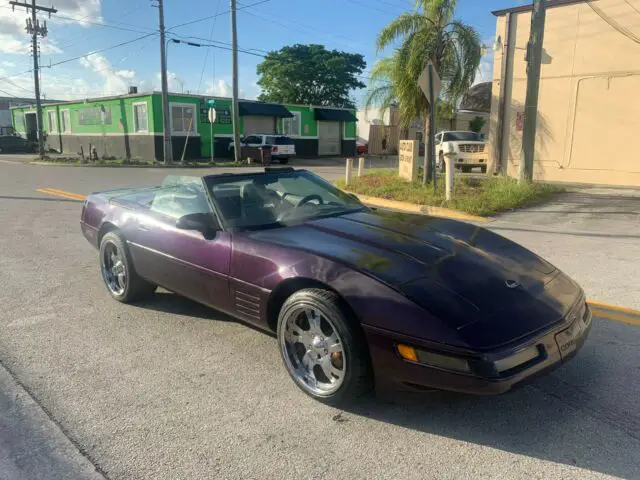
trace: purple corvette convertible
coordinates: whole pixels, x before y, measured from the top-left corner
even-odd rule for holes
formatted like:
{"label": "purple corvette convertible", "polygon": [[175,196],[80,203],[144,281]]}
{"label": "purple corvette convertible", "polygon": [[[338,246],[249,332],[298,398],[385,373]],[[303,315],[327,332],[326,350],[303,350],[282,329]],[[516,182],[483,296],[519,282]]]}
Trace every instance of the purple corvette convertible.
{"label": "purple corvette convertible", "polygon": [[94,192],[85,201],[80,222],[83,234],[98,249],[102,276],[109,293],[120,302],[132,302],[151,294],[160,286],[276,334],[285,367],[297,385],[315,399],[334,404],[354,398],[372,388],[402,390],[442,389],[479,394],[500,394],[569,360],[582,345],[591,326],[591,316],[582,289],[558,269],[523,247],[483,228],[453,220],[370,209],[309,171],[267,167],[264,172],[186,177],[170,176],[159,186]]}

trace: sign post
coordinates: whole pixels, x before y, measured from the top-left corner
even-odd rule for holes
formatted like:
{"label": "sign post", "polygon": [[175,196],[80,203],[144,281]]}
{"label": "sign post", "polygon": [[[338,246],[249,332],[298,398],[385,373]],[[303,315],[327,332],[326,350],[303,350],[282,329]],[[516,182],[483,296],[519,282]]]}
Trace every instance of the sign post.
{"label": "sign post", "polygon": [[208,111],[208,119],[210,124],[211,148],[211,163],[214,163],[215,137],[214,139],[214,124],[216,120],[217,114],[215,107],[215,99],[210,99],[212,100],[208,100],[207,104],[209,108]]}

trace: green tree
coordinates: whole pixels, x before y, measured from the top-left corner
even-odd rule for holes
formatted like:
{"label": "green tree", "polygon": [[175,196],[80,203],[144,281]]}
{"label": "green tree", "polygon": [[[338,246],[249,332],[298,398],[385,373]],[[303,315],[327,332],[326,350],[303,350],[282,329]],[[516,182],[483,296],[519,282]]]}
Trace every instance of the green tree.
{"label": "green tree", "polygon": [[266,59],[257,66],[257,72],[260,77],[257,83],[263,89],[258,100],[287,103],[308,104],[324,106],[340,106],[353,108],[355,105],[349,94],[352,90],[366,87],[358,78],[367,65],[362,55],[332,50],[326,50],[324,46],[315,44],[307,45],[295,44],[267,54]]}
{"label": "green tree", "polygon": [[417,80],[430,59],[442,81],[441,98],[453,105],[457,105],[457,100],[469,89],[473,81],[482,56],[480,37],[474,28],[454,19],[457,0],[416,0],[416,11],[403,14],[387,25],[379,34],[377,40],[378,53],[390,47],[396,47],[391,56],[382,59],[376,63],[372,69],[372,83],[366,104],[367,108],[375,105],[385,109],[397,102],[399,109],[399,115],[402,126],[406,126],[415,118],[425,118],[425,132],[428,132],[429,106],[422,92],[417,85]]}
{"label": "green tree", "polygon": [[470,122],[469,120],[469,129],[473,132],[480,133],[482,129],[486,123],[486,120],[479,116],[475,116]]}

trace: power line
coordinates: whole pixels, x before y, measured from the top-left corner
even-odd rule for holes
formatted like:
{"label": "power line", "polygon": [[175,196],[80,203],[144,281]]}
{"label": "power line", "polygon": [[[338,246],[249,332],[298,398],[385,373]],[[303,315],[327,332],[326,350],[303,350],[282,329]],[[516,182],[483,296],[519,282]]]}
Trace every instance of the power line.
{"label": "power line", "polygon": [[587,0],[586,2],[589,7],[608,24],[614,29],[620,33],[636,43],[640,44],[640,38],[628,29],[620,24],[615,20],[609,16],[597,6],[592,3],[592,0]]}
{"label": "power line", "polygon": [[[179,24],[172,26],[166,30],[171,30],[189,25],[200,22],[215,18],[215,17],[224,15],[231,12],[227,9],[226,11],[209,16],[196,19]],[[236,8],[236,10],[241,10],[263,4],[268,2],[272,0],[261,0],[251,4]]]}
{"label": "power line", "polygon": [[[256,12],[244,11],[243,13],[267,20],[273,23],[289,28],[292,26],[297,30],[306,33],[302,30],[295,27],[303,27],[307,30],[315,33],[319,33],[324,36],[328,37],[339,38],[346,40],[350,43],[347,43],[336,39],[334,43],[338,43],[352,47],[351,43],[357,43],[358,43],[358,40],[341,35],[320,30],[316,27],[301,23],[302,22],[283,19],[278,19],[278,18],[263,12]],[[238,3],[242,5],[239,1]]]}
{"label": "power line", "polygon": [[[209,54],[212,51],[208,49],[206,51],[205,58],[203,64],[199,81],[197,92],[199,95],[205,71],[208,58]],[[209,38],[209,42],[212,42],[216,24],[217,22],[217,16],[215,16],[213,20]],[[216,15],[219,11],[221,4],[222,0],[218,0],[215,13]],[[215,64],[215,58],[214,61]]]}

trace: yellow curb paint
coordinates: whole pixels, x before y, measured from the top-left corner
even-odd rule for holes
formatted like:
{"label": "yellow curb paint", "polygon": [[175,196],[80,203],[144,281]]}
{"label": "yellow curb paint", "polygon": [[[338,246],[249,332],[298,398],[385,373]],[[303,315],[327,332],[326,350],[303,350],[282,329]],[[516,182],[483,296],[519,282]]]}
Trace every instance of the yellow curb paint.
{"label": "yellow curb paint", "polygon": [[587,302],[591,307],[596,308],[602,310],[611,310],[632,316],[636,316],[640,317],[640,311],[634,309],[623,307],[618,306],[596,301],[588,300]]}
{"label": "yellow curb paint", "polygon": [[614,314],[610,312],[594,308],[590,311],[592,311],[593,316],[599,317],[620,322],[625,323],[632,325],[636,325],[640,326],[640,317],[632,317]]}
{"label": "yellow curb paint", "polygon": [[82,201],[87,197],[82,195],[72,193],[59,190],[46,188],[47,189],[36,189],[37,192],[43,193],[68,199],[79,201]]}
{"label": "yellow curb paint", "polygon": [[490,221],[490,219],[468,214],[455,210],[440,207],[426,206],[375,197],[357,194],[353,192],[347,192],[354,194],[364,203],[383,208],[389,208],[403,211],[411,213],[425,214],[455,219],[472,221],[485,223]]}

